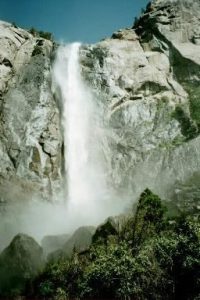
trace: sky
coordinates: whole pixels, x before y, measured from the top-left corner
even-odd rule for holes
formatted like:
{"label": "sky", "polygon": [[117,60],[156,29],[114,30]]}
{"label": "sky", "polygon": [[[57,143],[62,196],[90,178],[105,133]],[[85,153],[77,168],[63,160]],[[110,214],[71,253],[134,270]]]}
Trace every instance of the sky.
{"label": "sky", "polygon": [[113,32],[121,28],[131,27],[134,21],[134,18],[140,14],[142,8],[146,7],[148,0],[0,0],[0,20],[17,23],[15,24],[24,28],[29,28],[33,27],[40,30],[52,32],[55,39],[57,41],[71,42],[78,41],[86,43],[94,43],[106,37],[111,36]]}

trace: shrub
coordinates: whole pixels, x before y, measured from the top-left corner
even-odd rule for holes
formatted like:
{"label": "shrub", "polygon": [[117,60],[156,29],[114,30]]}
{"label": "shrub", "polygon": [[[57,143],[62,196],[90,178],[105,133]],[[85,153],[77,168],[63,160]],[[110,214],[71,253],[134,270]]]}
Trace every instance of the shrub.
{"label": "shrub", "polygon": [[39,31],[33,27],[28,31],[32,34],[32,35],[36,37],[40,37],[51,41],[53,40],[53,36],[52,33],[49,32]]}
{"label": "shrub", "polygon": [[190,216],[182,216],[178,219],[175,230],[178,238],[178,242],[176,250],[173,255],[173,274],[175,281],[175,295],[183,299],[194,299],[200,292],[200,223],[198,218],[194,218]]}
{"label": "shrub", "polygon": [[95,239],[89,250],[78,254],[75,252],[71,260],[63,259],[56,263],[49,263],[44,271],[37,279],[34,284],[34,294],[51,299],[147,299],[151,300],[158,299],[174,299],[191,300],[198,296],[199,289],[200,267],[200,227],[198,217],[179,216],[172,219],[167,219],[165,212],[166,210],[158,196],[154,195],[151,191],[147,189],[142,194],[139,200],[135,215],[125,222],[123,229],[120,233],[115,231],[105,223],[101,230],[97,233],[103,235],[102,239]]}
{"label": "shrub", "polygon": [[32,56],[34,56],[39,55],[43,53],[42,48],[40,46],[36,45],[34,48],[33,53],[32,51]]}
{"label": "shrub", "polygon": [[151,192],[148,188],[141,195],[139,201],[136,212],[134,217],[133,226],[132,243],[134,247],[138,246],[142,243],[147,239],[157,234],[162,230],[165,225],[164,214],[166,210],[165,206],[162,203],[159,197]]}
{"label": "shrub", "polygon": [[81,276],[82,272],[82,265],[75,253],[71,260],[63,259],[57,262],[48,263],[44,271],[35,279],[34,286],[34,293],[38,295],[44,296],[50,298],[57,294],[59,295],[61,291],[65,291],[66,296],[68,294],[75,296],[78,290],[77,283],[77,279]]}
{"label": "shrub", "polygon": [[79,285],[80,297],[84,299],[145,299],[146,296],[149,299],[156,299],[156,295],[159,294],[163,287],[162,280],[163,282],[163,273],[156,261],[151,248],[146,246],[137,256],[133,256],[130,246],[125,242],[121,242],[118,244],[114,244],[110,243],[107,247],[103,246],[92,250],[95,259],[92,260],[85,269],[81,282]]}
{"label": "shrub", "polygon": [[49,32],[39,31],[39,36],[42,38],[52,41],[53,39],[52,33]]}
{"label": "shrub", "polygon": [[172,117],[173,117],[180,123],[181,129],[182,134],[186,137],[187,140],[191,139],[197,136],[198,134],[198,129],[197,127],[192,121],[186,113],[181,106],[177,106],[175,110],[172,115]]}

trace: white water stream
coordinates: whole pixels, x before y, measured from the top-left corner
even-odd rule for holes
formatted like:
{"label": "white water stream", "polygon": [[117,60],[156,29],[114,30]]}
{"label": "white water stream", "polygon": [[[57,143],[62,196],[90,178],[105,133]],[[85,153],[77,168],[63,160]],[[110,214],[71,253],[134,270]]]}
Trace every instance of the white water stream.
{"label": "white water stream", "polygon": [[54,203],[43,202],[39,199],[29,202],[25,205],[19,203],[19,207],[14,205],[9,211],[1,220],[0,232],[2,239],[2,243],[1,248],[7,246],[13,236],[20,232],[26,233],[33,237],[39,242],[45,235],[55,235],[72,232],[80,226],[89,225],[98,225],[109,216],[117,215],[123,211],[124,203],[122,199],[115,194],[107,182],[107,175],[105,158],[103,151],[112,156],[107,146],[106,130],[103,124],[103,113],[97,99],[93,96],[91,88],[86,85],[81,76],[81,67],[79,63],[80,49],[81,45],[77,43],[65,46],[58,47],[57,56],[53,68],[53,92],[58,92],[57,96],[61,100],[63,136],[64,134],[65,180],[64,188],[65,192],[64,199],[58,195],[62,200]]}
{"label": "white water stream", "polygon": [[103,130],[99,124],[101,117],[100,109],[94,99],[90,90],[83,81],[81,77],[81,71],[79,61],[79,55],[80,43],[75,43],[67,46],[63,46],[58,49],[57,58],[54,67],[54,74],[56,82],[60,88],[63,106],[63,123],[65,150],[65,167],[67,191],[67,201],[68,217],[72,217],[79,220],[79,225],[90,224],[97,224],[111,213],[109,207],[110,197],[105,180],[105,173],[104,162],[102,156],[102,143],[104,136]]}

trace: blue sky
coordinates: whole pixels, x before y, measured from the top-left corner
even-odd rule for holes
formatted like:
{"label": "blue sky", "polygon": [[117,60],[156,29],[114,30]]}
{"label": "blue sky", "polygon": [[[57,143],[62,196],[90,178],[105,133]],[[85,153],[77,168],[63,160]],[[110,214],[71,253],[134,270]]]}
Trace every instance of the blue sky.
{"label": "blue sky", "polygon": [[19,26],[26,28],[34,27],[40,30],[52,32],[56,40],[69,42],[78,41],[88,43],[93,43],[98,41],[103,38],[110,36],[115,30],[126,27],[130,27],[133,23],[134,19],[140,12],[142,7],[144,8],[149,1],[147,0],[0,0],[0,19],[5,21],[14,22]]}

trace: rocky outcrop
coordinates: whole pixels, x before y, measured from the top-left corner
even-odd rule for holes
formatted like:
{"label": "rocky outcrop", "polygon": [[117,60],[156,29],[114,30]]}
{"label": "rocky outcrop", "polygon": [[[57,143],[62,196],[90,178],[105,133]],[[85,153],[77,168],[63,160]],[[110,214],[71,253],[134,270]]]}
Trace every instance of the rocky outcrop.
{"label": "rocky outcrop", "polygon": [[54,252],[62,248],[69,238],[71,236],[67,234],[63,234],[61,235],[57,235],[45,236],[42,240],[41,244],[45,254],[47,255],[52,252]]}
{"label": "rocky outcrop", "polygon": [[11,294],[16,295],[21,292],[24,288],[27,281],[35,277],[41,270],[44,265],[43,254],[42,248],[38,245],[34,239],[26,235],[22,234],[19,234],[15,237],[14,237],[10,244],[0,255],[0,295],[5,297],[7,293]]}
{"label": "rocky outcrop", "polygon": [[60,126],[60,115],[57,104],[51,91],[51,59],[53,48],[52,42],[38,36],[34,36],[28,32],[4,22],[0,22],[0,40],[1,44],[0,51],[0,111],[1,115],[0,122],[0,158],[1,162],[0,171],[0,193],[2,196],[2,201],[31,198],[35,195],[49,199],[59,186],[61,177],[61,152],[62,140]]}
{"label": "rocky outcrop", "polygon": [[73,251],[79,252],[84,251],[89,247],[92,241],[92,237],[95,231],[95,227],[91,226],[85,226],[77,229],[67,241],[64,245],[62,249],[63,253],[67,256],[70,257],[73,253]]}
{"label": "rocky outcrop", "polygon": [[169,1],[161,0],[148,5],[146,11],[135,23],[133,28],[121,30],[113,34],[112,39],[106,39],[94,45],[82,47],[81,54],[82,73],[88,83],[92,88],[97,101],[102,104],[104,111],[104,128],[106,140],[102,146],[104,150],[107,166],[108,179],[111,185],[115,186],[121,196],[129,194],[137,197],[147,186],[163,198],[177,199],[179,193],[183,191],[181,185],[189,193],[188,183],[193,184],[192,195],[199,187],[199,183],[191,179],[200,176],[200,155],[198,149],[200,145],[199,129],[200,119],[200,94],[199,90],[200,76],[199,19],[200,1]]}

